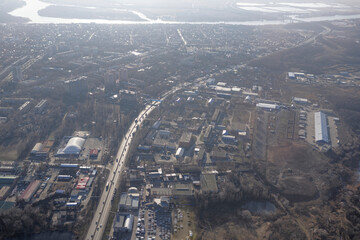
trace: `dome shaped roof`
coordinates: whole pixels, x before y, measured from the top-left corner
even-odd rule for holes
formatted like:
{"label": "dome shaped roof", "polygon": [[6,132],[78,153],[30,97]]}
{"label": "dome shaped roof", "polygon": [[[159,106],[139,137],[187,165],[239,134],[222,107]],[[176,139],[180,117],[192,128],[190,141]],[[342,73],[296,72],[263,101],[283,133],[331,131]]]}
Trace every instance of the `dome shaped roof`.
{"label": "dome shaped roof", "polygon": [[63,150],[63,153],[66,154],[79,154],[85,142],[85,139],[77,137],[72,137],[68,142],[66,146]]}
{"label": "dome shaped roof", "polygon": [[138,193],[139,192],[137,188],[135,187],[131,187],[128,189],[128,193]]}

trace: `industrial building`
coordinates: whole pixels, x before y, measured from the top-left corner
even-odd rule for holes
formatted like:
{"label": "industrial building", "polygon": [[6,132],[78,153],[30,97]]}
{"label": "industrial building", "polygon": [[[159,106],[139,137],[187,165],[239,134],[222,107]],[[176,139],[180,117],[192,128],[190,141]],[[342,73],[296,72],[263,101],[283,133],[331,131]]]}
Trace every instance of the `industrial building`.
{"label": "industrial building", "polygon": [[73,178],[69,175],[58,175],[57,180],[60,181],[69,181]]}
{"label": "industrial building", "polygon": [[113,223],[114,232],[116,233],[123,232],[131,232],[133,227],[134,217],[133,215],[125,213],[116,213]]}
{"label": "industrial building", "polygon": [[308,99],[295,97],[293,98],[293,102],[297,104],[301,104],[305,105],[310,103],[310,101]]}
{"label": "industrial building", "polygon": [[161,151],[165,150],[166,146],[170,143],[165,139],[162,139],[158,137],[156,137],[153,142],[152,144],[152,148],[155,150],[163,150]]}
{"label": "industrial building", "polygon": [[120,197],[119,208],[121,210],[133,210],[138,209],[139,205],[139,197],[128,193],[122,193]]}
{"label": "industrial building", "polygon": [[223,135],[222,137],[222,141],[227,144],[236,144],[237,141],[235,136],[229,135]]}
{"label": "industrial building", "polygon": [[10,173],[14,173],[15,171],[15,167],[13,166],[0,166],[0,171],[1,173],[5,173],[9,174]]}
{"label": "industrial building", "polygon": [[66,208],[69,209],[76,209],[78,207],[78,203],[76,202],[70,202],[66,203]]}
{"label": "industrial building", "polygon": [[79,164],[60,164],[60,168],[79,168]]}
{"label": "industrial building", "polygon": [[305,73],[295,72],[288,72],[288,75],[289,79],[296,79],[298,77],[305,77],[306,76]]}
{"label": "industrial building", "polygon": [[18,65],[14,66],[13,65],[12,71],[13,77],[13,81],[15,82],[19,82],[24,80],[23,74],[22,71],[22,67]]}
{"label": "industrial building", "polygon": [[5,200],[8,195],[9,195],[11,191],[11,187],[9,186],[2,186],[4,187],[0,187],[0,201],[1,201]]}
{"label": "industrial building", "polygon": [[95,159],[98,157],[99,151],[98,149],[90,149],[90,156],[89,154],[90,158]]}
{"label": "industrial building", "polygon": [[29,110],[31,106],[30,104],[31,102],[30,101],[26,101],[25,103],[21,105],[18,109],[19,112],[25,112]]}
{"label": "industrial building", "polygon": [[158,134],[160,138],[166,138],[166,139],[170,137],[171,132],[167,130],[159,130]]}
{"label": "industrial building", "polygon": [[47,100],[46,99],[42,99],[35,107],[34,109],[36,113],[40,114],[41,113],[44,111],[47,104]]}
{"label": "industrial building", "polygon": [[42,143],[36,143],[31,152],[30,153],[30,158],[35,159],[42,159],[47,157],[47,153],[48,152],[44,151],[44,147]]}
{"label": "industrial building", "polygon": [[185,148],[186,148],[190,147],[191,143],[192,133],[186,132],[184,132],[180,138],[179,142],[179,146]]}
{"label": "industrial building", "polygon": [[192,184],[185,184],[177,183],[173,185],[172,186],[172,195],[176,198],[181,197],[191,197],[193,196],[195,192],[194,193],[194,188]]}
{"label": "industrial building", "polygon": [[212,126],[208,126],[205,132],[203,139],[205,143],[211,143],[212,139],[213,128]]}
{"label": "industrial building", "polygon": [[197,92],[193,91],[184,91],[184,94],[182,95],[187,96],[197,96]]}
{"label": "industrial building", "polygon": [[211,153],[211,157],[212,161],[222,161],[227,160],[227,155],[226,151],[214,150]]}
{"label": "industrial building", "polygon": [[204,158],[205,156],[206,158],[205,149],[203,148],[201,148],[198,152],[196,156],[197,156],[196,159],[199,163],[203,162]]}
{"label": "industrial building", "polygon": [[315,133],[315,142],[318,143],[329,143],[329,138],[327,124],[327,115],[322,112],[316,112],[314,113]]}
{"label": "industrial building", "polygon": [[22,104],[27,101],[31,101],[33,99],[29,98],[22,98],[12,97],[6,98],[7,97],[1,99],[1,103],[14,104]]}
{"label": "industrial building", "polygon": [[40,180],[36,180],[32,182],[31,182],[22,194],[21,193],[20,199],[22,199],[26,202],[29,202],[39,188],[41,184],[41,182]]}
{"label": "industrial building", "polygon": [[140,196],[139,191],[136,187],[131,187],[128,189],[128,193],[129,195],[139,197]]}
{"label": "industrial building", "polygon": [[280,109],[278,108],[280,107],[276,104],[262,103],[257,103],[256,106],[258,108],[265,109],[263,110],[272,111]]}
{"label": "industrial building", "polygon": [[89,177],[83,177],[85,178],[80,178],[76,187],[77,190],[84,190],[86,187],[89,180]]}
{"label": "industrial building", "polygon": [[157,171],[153,171],[148,173],[148,177],[151,179],[160,179],[162,177],[163,173],[162,169],[160,168],[158,168]]}
{"label": "industrial building", "polygon": [[183,157],[184,153],[184,148],[179,147],[176,152],[175,157],[178,159],[182,157]]}
{"label": "industrial building", "polygon": [[217,182],[215,174],[203,174],[200,176],[200,180],[201,190],[205,192],[217,192],[218,190]]}
{"label": "industrial building", "polygon": [[152,129],[158,129],[160,127],[161,123],[161,121],[159,120],[157,121],[153,124]]}
{"label": "industrial building", "polygon": [[77,137],[74,137],[70,139],[66,145],[65,148],[61,149],[60,148],[56,155],[56,156],[60,157],[65,156],[63,157],[70,156],[78,156],[80,153],[85,142],[85,139]]}
{"label": "industrial building", "polygon": [[213,114],[211,119],[211,123],[214,125],[216,125],[220,119],[220,110],[218,109],[216,109]]}
{"label": "industrial building", "polygon": [[14,175],[3,175],[5,176],[0,176],[0,184],[12,184],[18,177]]}

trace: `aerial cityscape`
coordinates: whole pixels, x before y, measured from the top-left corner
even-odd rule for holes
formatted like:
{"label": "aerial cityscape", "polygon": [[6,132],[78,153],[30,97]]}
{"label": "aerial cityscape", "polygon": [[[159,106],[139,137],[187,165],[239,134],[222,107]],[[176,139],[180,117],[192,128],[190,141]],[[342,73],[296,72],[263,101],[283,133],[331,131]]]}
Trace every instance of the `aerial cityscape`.
{"label": "aerial cityscape", "polygon": [[282,1],[158,0],[66,1],[48,0],[4,0],[0,5],[0,240],[79,239],[169,240],[212,239],[287,239],[360,239],[360,2],[350,0],[314,1]]}

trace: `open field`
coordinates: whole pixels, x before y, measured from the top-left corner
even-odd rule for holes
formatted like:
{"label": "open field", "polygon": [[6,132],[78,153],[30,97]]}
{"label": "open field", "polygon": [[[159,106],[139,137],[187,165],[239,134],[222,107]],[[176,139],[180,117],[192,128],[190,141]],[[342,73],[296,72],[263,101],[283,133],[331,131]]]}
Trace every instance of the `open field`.
{"label": "open field", "polygon": [[[329,72],[328,73],[335,71],[334,66],[338,66],[340,65],[349,69],[357,68],[360,64],[360,57],[358,44],[354,39],[358,39],[360,36],[359,31],[356,30],[358,26],[354,26],[349,29],[346,29],[346,34],[343,30],[344,37],[339,37],[337,31],[330,32],[326,35],[320,35],[311,42],[289,50],[281,51],[277,53],[253,62],[252,65],[257,66],[262,66],[270,69],[273,71],[287,72],[288,71],[304,71],[316,74]],[[322,24],[326,27],[326,23]]]}

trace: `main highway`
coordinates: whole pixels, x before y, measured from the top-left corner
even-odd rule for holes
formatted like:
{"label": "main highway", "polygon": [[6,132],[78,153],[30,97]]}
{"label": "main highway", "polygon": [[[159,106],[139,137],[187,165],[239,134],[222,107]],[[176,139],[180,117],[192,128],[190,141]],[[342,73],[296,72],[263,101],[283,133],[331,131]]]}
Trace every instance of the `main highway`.
{"label": "main highway", "polygon": [[146,118],[154,109],[160,105],[162,100],[181,88],[175,87],[161,96],[161,101],[155,102],[150,105],[147,105],[144,110],[141,111],[138,116],[133,122],[122,140],[120,145],[111,171],[109,175],[107,180],[108,186],[103,191],[98,204],[96,212],[95,212],[89,228],[85,240],[101,240],[105,229],[110,212],[111,208],[113,195],[116,194],[116,190],[119,184],[119,179],[123,170],[125,166],[125,161],[127,157],[133,138],[138,126],[140,127],[142,123]]}
{"label": "main highway", "polygon": [[[94,239],[98,240],[102,239],[104,231],[110,213],[112,201],[111,200],[119,183],[119,179],[125,163],[131,143],[133,139],[133,133],[135,133],[138,125],[141,126],[141,124],[152,111],[162,103],[160,102],[170,95],[184,87],[188,87],[202,82],[208,78],[217,76],[226,72],[229,72],[236,68],[240,69],[247,65],[245,64],[241,64],[235,66],[229,67],[217,73],[213,73],[209,75],[195,79],[192,83],[185,83],[180,86],[175,87],[162,95],[161,100],[145,107],[139,114],[136,121],[134,120],[129,129],[122,140],[116,155],[116,160],[114,163],[112,170],[109,175],[107,181],[109,185],[108,189],[104,189],[102,194],[96,211],[94,214],[92,221],[85,239],[90,240]],[[308,43],[315,40],[319,35],[323,35],[328,33],[331,30],[325,27],[325,30],[319,34],[314,36],[299,44],[302,45]]]}
{"label": "main highway", "polygon": [[[133,139],[133,133],[135,133],[138,125],[140,129],[142,123],[146,118],[154,109],[160,105],[162,101],[175,92],[182,89],[202,82],[210,76],[206,76],[195,79],[192,83],[184,83],[178,86],[173,87],[172,89],[162,95],[159,101],[154,102],[150,105],[148,105],[139,113],[138,117],[134,120],[129,129],[122,140],[117,153],[116,156],[113,167],[108,177],[107,182],[109,184],[108,188],[103,190],[96,212],[95,212],[86,236],[85,240],[101,240],[105,229],[110,212],[112,202],[112,198],[115,193],[115,189],[119,186],[119,179],[124,168],[125,161],[129,152],[130,145]],[[232,71],[233,68],[228,68],[223,71],[224,72]],[[236,67],[243,67],[243,65],[239,65]],[[212,74],[212,76],[216,76],[216,74]]]}

